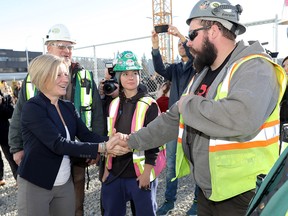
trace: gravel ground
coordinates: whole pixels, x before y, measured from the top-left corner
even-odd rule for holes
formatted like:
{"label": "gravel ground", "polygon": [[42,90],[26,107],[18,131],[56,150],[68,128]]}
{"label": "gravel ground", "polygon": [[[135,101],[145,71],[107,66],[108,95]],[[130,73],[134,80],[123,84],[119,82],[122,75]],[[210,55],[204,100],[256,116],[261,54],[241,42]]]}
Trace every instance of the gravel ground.
{"label": "gravel ground", "polygon": [[[16,216],[17,212],[16,208],[17,190],[16,183],[10,170],[10,168],[6,159],[4,159],[4,166],[5,174],[4,178],[6,181],[6,185],[0,187],[0,216]],[[98,179],[98,168],[94,165],[89,167],[90,179],[89,189],[86,192],[84,209],[85,213],[84,216],[101,216],[100,211],[100,207],[99,203],[100,193],[99,193],[101,185]],[[175,209],[168,215],[173,216],[184,216],[186,212],[192,204],[194,193],[194,185],[192,181],[190,176],[183,178],[179,180],[178,189],[178,196],[177,200],[175,204]],[[165,169],[159,177],[159,183],[157,193],[157,200],[158,206],[162,204],[164,200],[165,186]],[[127,211],[127,216],[131,215],[130,209],[128,206]],[[2,155],[3,158],[3,152]]]}

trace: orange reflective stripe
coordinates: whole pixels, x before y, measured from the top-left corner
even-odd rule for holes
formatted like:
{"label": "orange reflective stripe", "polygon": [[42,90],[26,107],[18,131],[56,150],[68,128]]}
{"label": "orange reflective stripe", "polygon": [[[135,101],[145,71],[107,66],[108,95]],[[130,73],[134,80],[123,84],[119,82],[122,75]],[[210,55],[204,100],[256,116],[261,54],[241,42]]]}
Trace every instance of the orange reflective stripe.
{"label": "orange reflective stripe", "polygon": [[278,120],[276,120],[269,122],[265,122],[260,128],[260,129],[269,128],[267,127],[272,127],[279,124],[280,122],[279,118]]}
{"label": "orange reflective stripe", "polygon": [[[231,80],[233,75],[236,70],[238,66],[238,64],[234,64],[231,70],[231,73],[229,75],[229,81]],[[230,81],[229,83],[228,81],[228,89],[230,89]],[[235,70],[235,68],[236,68],[236,69]]]}
{"label": "orange reflective stripe", "polygon": [[182,138],[178,137],[177,141],[179,145],[180,143],[182,146]]}
{"label": "orange reflective stripe", "polygon": [[258,147],[262,147],[269,146],[269,145],[277,143],[279,140],[279,136],[276,136],[272,138],[267,140],[259,141],[248,142],[238,143],[227,144],[214,146],[209,146],[209,152],[215,152],[229,150],[246,149]]}

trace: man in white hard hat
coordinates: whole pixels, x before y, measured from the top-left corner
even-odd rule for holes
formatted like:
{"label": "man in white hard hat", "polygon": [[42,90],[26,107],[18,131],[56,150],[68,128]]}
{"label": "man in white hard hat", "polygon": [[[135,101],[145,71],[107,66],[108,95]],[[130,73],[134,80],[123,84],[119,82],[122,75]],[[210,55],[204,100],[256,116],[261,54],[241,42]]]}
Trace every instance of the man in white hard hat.
{"label": "man in white hard hat", "polygon": [[[94,81],[92,72],[86,70],[77,63],[72,62],[72,56],[73,48],[76,43],[74,39],[72,39],[69,31],[65,25],[61,24],[55,24],[49,31],[46,37],[45,43],[48,53],[64,58],[70,65],[70,79],[71,81],[67,89],[67,93],[64,98],[73,102],[78,111],[88,128],[100,135],[104,135],[104,120],[101,100],[98,91],[97,87]],[[15,162],[19,165],[24,155],[21,133],[20,117],[23,104],[37,93],[37,89],[31,84],[29,74],[24,81],[19,96],[11,121],[9,136],[9,140],[10,150],[14,157]],[[82,159],[74,158],[72,164],[72,174],[75,187],[76,203],[76,207],[75,216],[83,216],[84,191],[85,187],[85,167],[86,167],[93,162],[89,162],[89,163]]]}
{"label": "man in white hard hat", "polygon": [[239,5],[233,5],[227,0],[218,0],[214,1],[200,0],[195,4],[187,21],[189,28],[188,45],[194,57],[194,66],[198,72],[191,81],[181,97],[167,112],[160,115],[146,127],[130,135],[128,142],[117,142],[123,146],[128,146],[132,149],[143,150],[154,148],[178,137],[176,160],[176,177],[181,177],[190,173],[199,187],[197,216],[241,216],[245,215],[249,204],[255,193],[257,175],[267,174],[279,156],[279,105],[285,90],[287,81],[285,73],[281,66],[273,62],[270,56],[266,54],[265,50],[258,41],[250,45],[241,40],[236,42],[237,35],[243,34],[247,28],[238,21],[243,8]]}

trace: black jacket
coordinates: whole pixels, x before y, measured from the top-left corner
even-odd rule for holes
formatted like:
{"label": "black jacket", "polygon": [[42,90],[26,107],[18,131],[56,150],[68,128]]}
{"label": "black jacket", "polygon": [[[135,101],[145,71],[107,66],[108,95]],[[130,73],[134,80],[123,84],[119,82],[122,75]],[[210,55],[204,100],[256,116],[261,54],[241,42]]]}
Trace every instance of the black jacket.
{"label": "black jacket", "polygon": [[[83,122],[80,117],[74,106],[71,102],[60,100],[58,102],[61,113],[70,133],[71,141],[66,140],[66,132],[56,108],[44,94],[41,93],[30,99],[23,107],[23,115],[21,115],[22,130],[22,134],[24,145],[24,157],[19,167],[19,175],[23,178],[32,183],[48,190],[52,189],[55,180],[64,154],[67,155],[82,158],[86,158],[91,159],[96,158],[98,151],[98,147],[97,143],[107,140],[107,137],[100,136],[90,131]],[[75,142],[75,136],[81,141]]]}

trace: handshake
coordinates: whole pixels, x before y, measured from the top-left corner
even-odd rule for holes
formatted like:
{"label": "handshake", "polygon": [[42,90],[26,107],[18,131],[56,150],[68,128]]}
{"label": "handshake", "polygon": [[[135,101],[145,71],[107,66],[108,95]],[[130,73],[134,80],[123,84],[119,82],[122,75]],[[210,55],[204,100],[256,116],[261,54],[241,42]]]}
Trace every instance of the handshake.
{"label": "handshake", "polygon": [[129,152],[131,152],[131,150],[128,145],[127,140],[129,139],[129,135],[120,133],[119,132],[114,134],[113,134],[106,143],[106,151],[109,155],[110,153],[113,157],[123,155]]}

